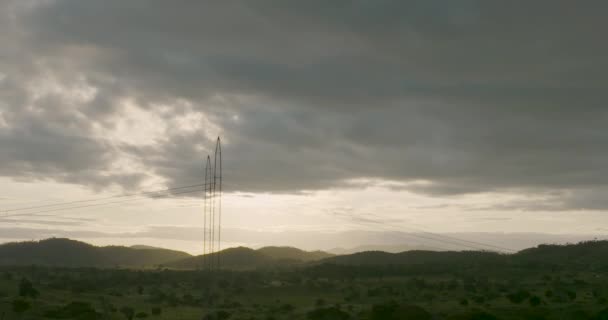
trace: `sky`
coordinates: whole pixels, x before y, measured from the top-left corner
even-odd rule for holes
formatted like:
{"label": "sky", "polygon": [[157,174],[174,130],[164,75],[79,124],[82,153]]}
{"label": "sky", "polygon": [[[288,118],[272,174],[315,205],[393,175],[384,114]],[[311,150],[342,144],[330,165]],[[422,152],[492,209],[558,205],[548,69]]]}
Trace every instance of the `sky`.
{"label": "sky", "polygon": [[[14,209],[181,187],[203,183],[205,157],[213,152],[216,137],[222,137],[224,191],[223,204],[224,247],[242,245],[257,247],[270,244],[296,245],[308,249],[421,243],[412,233],[431,232],[520,248],[522,237],[553,241],[602,237],[608,227],[608,130],[608,43],[603,39],[608,26],[606,1],[541,0],[537,1],[362,1],[270,1],[209,1],[175,2],[155,0],[5,0],[0,3],[0,242],[39,239],[55,236],[75,238],[96,244],[148,244],[201,252],[202,201],[199,194],[166,194],[162,197],[140,197],[135,201],[66,210]],[[444,249],[449,242],[424,243]]]}

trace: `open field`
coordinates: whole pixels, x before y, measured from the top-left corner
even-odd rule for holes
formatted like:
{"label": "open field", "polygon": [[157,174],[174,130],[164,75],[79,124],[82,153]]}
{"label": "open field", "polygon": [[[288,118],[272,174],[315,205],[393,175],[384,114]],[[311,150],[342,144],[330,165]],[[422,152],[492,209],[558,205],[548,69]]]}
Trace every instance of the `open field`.
{"label": "open field", "polygon": [[343,266],[325,264],[316,266],[271,270],[210,272],[206,271],[148,270],[30,267],[3,267],[0,271],[0,311],[4,320],[15,319],[217,319],[605,319],[608,293],[608,278],[602,268],[555,268],[547,270],[531,266],[527,268],[504,266],[497,268],[485,268],[481,265],[448,273],[435,271],[431,268],[414,268],[403,266]]}

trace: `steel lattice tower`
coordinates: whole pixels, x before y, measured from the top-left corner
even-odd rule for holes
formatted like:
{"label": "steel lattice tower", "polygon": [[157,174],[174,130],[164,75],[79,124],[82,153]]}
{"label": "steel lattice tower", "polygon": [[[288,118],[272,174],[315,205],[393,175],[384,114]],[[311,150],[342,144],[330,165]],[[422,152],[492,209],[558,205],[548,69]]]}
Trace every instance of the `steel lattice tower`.
{"label": "steel lattice tower", "polygon": [[208,155],[205,167],[205,176],[203,202],[203,254],[202,259],[203,269],[212,270],[220,269],[221,232],[222,198],[222,161],[221,140],[218,136],[216,143],[212,165],[211,161],[211,157]]}

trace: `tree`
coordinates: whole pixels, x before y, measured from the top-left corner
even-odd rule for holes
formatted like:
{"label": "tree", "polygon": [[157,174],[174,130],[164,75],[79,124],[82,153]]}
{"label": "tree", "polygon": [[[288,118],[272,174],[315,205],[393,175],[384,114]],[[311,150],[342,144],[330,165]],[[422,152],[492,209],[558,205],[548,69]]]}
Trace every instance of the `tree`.
{"label": "tree", "polygon": [[596,320],[608,320],[608,308],[600,311],[595,317]]}
{"label": "tree", "polygon": [[27,278],[23,278],[20,280],[19,287],[19,295],[22,297],[30,297],[35,299],[39,296],[39,292],[34,288],[32,283]]}
{"label": "tree", "polygon": [[480,311],[473,311],[465,313],[456,315],[455,315],[448,318],[448,320],[498,320],[496,319],[498,318],[493,315],[486,312]]}
{"label": "tree", "polygon": [[219,310],[221,311],[218,311],[211,313],[208,314],[203,317],[203,320],[226,320],[230,318],[231,316],[231,314],[224,310]]}
{"label": "tree", "polygon": [[155,316],[157,316],[161,314],[162,313],[162,309],[159,307],[153,307],[151,311],[151,314]]}
{"label": "tree", "polygon": [[133,308],[126,306],[125,306],[121,308],[120,311],[125,317],[128,320],[132,320],[134,316],[135,312],[134,312]]}
{"label": "tree", "polygon": [[532,296],[529,300],[530,305],[534,307],[535,307],[541,304],[541,300],[540,297],[536,296]]}
{"label": "tree", "polygon": [[15,313],[20,314],[21,314],[30,309],[31,306],[29,302],[26,301],[21,299],[15,299],[12,303],[12,308]]}
{"label": "tree", "polygon": [[307,319],[312,320],[346,320],[350,319],[350,315],[347,313],[334,307],[330,307],[328,308],[323,308],[317,309],[307,313]]}
{"label": "tree", "polygon": [[530,295],[530,293],[524,290],[519,290],[519,291],[507,295],[508,300],[515,304],[518,304],[522,302],[527,299]]}
{"label": "tree", "polygon": [[81,320],[93,319],[97,319],[99,314],[95,310],[89,302],[74,301],[64,306],[54,309],[49,310],[45,313],[45,317],[49,318],[66,319],[71,319],[75,318]]}
{"label": "tree", "polygon": [[325,300],[321,298],[318,298],[315,303],[315,304],[317,307],[321,307],[325,305]]}
{"label": "tree", "polygon": [[371,318],[375,320],[386,320],[397,320],[401,319],[418,320],[430,320],[433,316],[424,309],[418,306],[414,305],[399,305],[395,303],[388,303],[390,304],[376,305],[372,307],[372,314]]}
{"label": "tree", "polygon": [[399,319],[422,320],[430,320],[433,316],[423,308],[415,305],[402,305],[397,308],[396,313]]}

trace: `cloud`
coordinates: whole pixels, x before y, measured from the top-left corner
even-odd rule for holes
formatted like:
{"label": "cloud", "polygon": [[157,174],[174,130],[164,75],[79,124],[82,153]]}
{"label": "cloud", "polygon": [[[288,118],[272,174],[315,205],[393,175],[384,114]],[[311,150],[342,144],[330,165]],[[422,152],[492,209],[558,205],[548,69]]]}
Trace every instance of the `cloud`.
{"label": "cloud", "polygon": [[[116,185],[134,189],[147,179],[161,179],[171,186],[186,185],[202,177],[203,156],[211,151],[216,134],[223,135],[227,189],[254,192],[297,192],[345,186],[346,181],[361,178],[404,182],[407,190],[434,196],[448,196],[481,192],[542,193],[554,191],[568,194],[556,208],[605,209],[607,204],[587,194],[608,184],[605,122],[607,118],[608,49],[603,33],[608,23],[603,15],[608,4],[596,0],[580,6],[569,1],[508,2],[467,1],[454,5],[439,1],[261,1],[198,2],[178,5],[162,1],[105,1],[101,3],[68,0],[4,2],[0,24],[10,31],[1,36],[0,70],[5,76],[0,82],[0,175],[21,179],[48,179],[100,188]],[[111,138],[119,120],[125,118],[128,105],[165,122],[146,144]],[[199,126],[186,125],[178,119],[200,115]]]}

